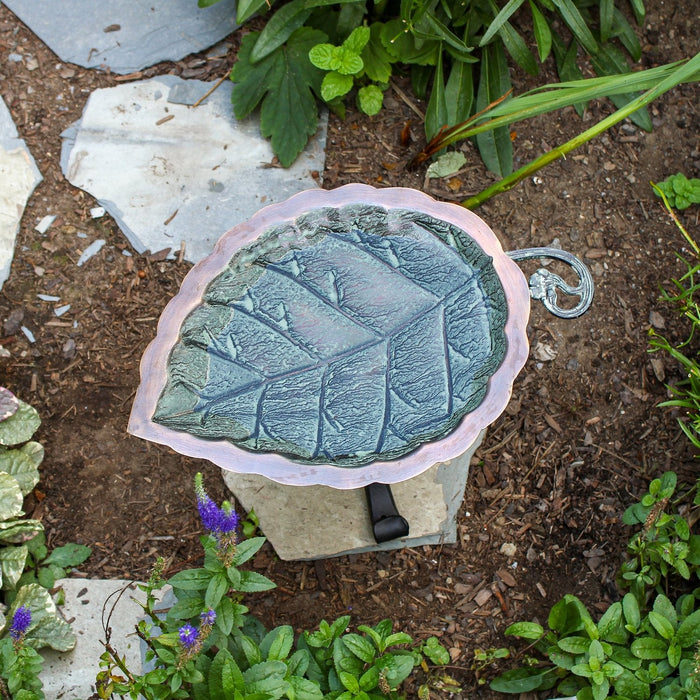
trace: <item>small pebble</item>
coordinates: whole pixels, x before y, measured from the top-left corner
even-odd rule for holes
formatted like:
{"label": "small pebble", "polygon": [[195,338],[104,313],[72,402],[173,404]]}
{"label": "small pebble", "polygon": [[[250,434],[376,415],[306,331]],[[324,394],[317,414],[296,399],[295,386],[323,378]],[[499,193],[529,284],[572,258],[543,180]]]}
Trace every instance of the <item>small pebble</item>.
{"label": "small pebble", "polygon": [[515,556],[517,549],[516,545],[514,543],[506,542],[501,545],[499,552],[505,556],[510,557]]}
{"label": "small pebble", "polygon": [[45,215],[35,227],[35,230],[41,234],[45,233],[57,217],[54,215]]}

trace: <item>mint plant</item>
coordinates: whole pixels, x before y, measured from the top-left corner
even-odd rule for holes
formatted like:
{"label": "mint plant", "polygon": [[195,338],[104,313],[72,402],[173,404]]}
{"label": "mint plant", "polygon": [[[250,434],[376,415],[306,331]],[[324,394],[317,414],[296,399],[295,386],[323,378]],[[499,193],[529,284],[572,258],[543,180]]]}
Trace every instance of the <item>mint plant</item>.
{"label": "mint plant", "polygon": [[551,608],[546,629],[536,622],[519,622],[508,627],[504,634],[527,639],[545,659],[503,673],[491,682],[491,689],[505,693],[519,693],[556,688],[559,695],[575,695],[578,700],[601,700],[607,697],[660,700],[664,698],[696,700],[700,695],[700,587],[683,592],[672,600],[668,590],[684,590],[674,585],[674,577],[688,581],[700,578],[700,537],[690,533],[690,522],[694,522],[700,503],[697,485],[677,491],[676,473],[668,472],[650,483],[648,493],[625,511],[624,523],[643,526],[628,543],[629,560],[622,566],[619,579],[622,586],[632,589],[621,600],[612,604],[597,622],[579,599],[569,594]]}
{"label": "mint plant", "polygon": [[[286,3],[263,0],[244,0],[237,4],[237,21],[240,25],[255,14],[271,12],[262,31],[247,34],[230,78],[235,82],[233,101],[236,116],[241,118],[260,104],[264,135],[271,137],[273,149],[284,167],[292,163],[316,128],[318,116],[314,95],[339,112],[341,99],[357,84],[360,109],[372,115],[382,106],[378,96],[392,76],[409,69],[417,97],[429,99],[425,127],[428,140],[445,127],[457,126],[509,93],[512,86],[508,66],[509,59],[528,74],[537,75],[540,65],[552,55],[561,81],[574,81],[583,77],[578,61],[586,55],[599,77],[628,72],[627,55],[637,62],[641,56],[641,46],[634,29],[614,0],[526,0],[473,0],[467,4],[456,0],[404,0],[399,3],[366,3],[361,0],[292,0]],[[479,138],[477,144],[486,164],[500,176],[512,172],[512,148],[507,129],[501,128]],[[644,0],[629,0],[636,23],[641,24],[645,16]],[[644,108],[631,117],[642,128],[651,129],[651,119]],[[609,95],[618,108],[635,97],[610,90]],[[199,0],[199,6],[210,6],[219,0]],[[534,54],[525,38],[534,37]],[[325,89],[319,90],[319,81],[325,81]],[[576,104],[582,114],[584,101]]]}
{"label": "mint plant", "polygon": [[654,186],[655,193],[660,196],[663,194],[669,206],[679,210],[683,210],[694,204],[700,204],[700,179],[696,178],[688,179],[682,172],[668,177],[662,182]]}
{"label": "mint plant", "polygon": [[[153,668],[140,675],[129,669],[108,632],[97,678],[98,697],[124,696],[149,699],[192,698],[196,700],[262,700],[266,698],[288,698],[292,700],[378,700],[402,698],[400,687],[418,665],[427,668],[426,659],[438,665],[449,662],[449,655],[434,636],[417,645],[408,634],[394,631],[391,621],[385,620],[373,627],[359,625],[357,633],[348,631],[350,617],[344,616],[332,623],[322,620],[317,631],[303,633],[296,641],[293,629],[286,624],[267,631],[242,602],[244,593],[269,590],[274,584],[259,573],[238,568],[252,559],[266,541],[263,537],[238,539],[239,518],[228,501],[219,506],[206,494],[200,473],[195,480],[195,490],[200,518],[208,533],[201,538],[204,551],[203,567],[180,571],[164,582],[162,559],[158,562],[148,582],[139,586],[145,594],[144,617],[135,630],[147,647],[145,659]],[[165,614],[158,612],[156,592],[166,583],[171,586],[174,601]],[[427,684],[420,697],[430,691]]]}

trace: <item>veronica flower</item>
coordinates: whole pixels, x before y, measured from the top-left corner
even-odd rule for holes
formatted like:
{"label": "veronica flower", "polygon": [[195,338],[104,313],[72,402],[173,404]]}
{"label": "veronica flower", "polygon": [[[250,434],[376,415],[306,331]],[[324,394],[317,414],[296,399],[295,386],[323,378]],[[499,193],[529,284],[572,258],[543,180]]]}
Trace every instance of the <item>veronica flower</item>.
{"label": "veronica flower", "polygon": [[10,635],[13,641],[17,643],[22,640],[31,623],[31,613],[29,608],[21,604],[16,610],[13,617],[10,629]]}
{"label": "veronica flower", "polygon": [[178,668],[182,668],[185,664],[199,654],[203,647],[205,641],[211,632],[216,620],[216,614],[214,610],[210,609],[200,614],[201,624],[199,630],[188,623],[180,627],[178,632],[182,648],[178,662]]}
{"label": "veronica flower", "polygon": [[190,649],[196,643],[197,639],[197,631],[192,625],[188,623],[179,628],[179,635],[180,641],[184,649]]}
{"label": "veronica flower", "polygon": [[220,508],[204,490],[202,473],[198,473],[195,477],[195,491],[198,509],[202,523],[215,539],[217,544],[217,556],[226,567],[231,566],[236,549],[237,539],[236,533],[239,523],[239,517],[228,501],[224,501]]}

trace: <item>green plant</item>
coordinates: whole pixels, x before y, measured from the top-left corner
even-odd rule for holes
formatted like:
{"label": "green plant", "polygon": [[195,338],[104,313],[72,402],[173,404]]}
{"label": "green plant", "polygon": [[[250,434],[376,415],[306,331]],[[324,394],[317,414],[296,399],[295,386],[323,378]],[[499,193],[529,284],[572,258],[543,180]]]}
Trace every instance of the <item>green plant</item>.
{"label": "green plant", "polygon": [[317,631],[304,633],[296,640],[292,628],[284,624],[268,632],[241,602],[244,593],[271,589],[275,585],[261,574],[237,568],[253,558],[266,540],[259,536],[237,542],[238,517],[226,501],[220,508],[206,494],[199,474],[195,484],[201,520],[209,533],[201,538],[204,551],[204,567],[180,571],[168,579],[175,601],[164,616],[157,615],[155,592],[163,585],[161,560],[148,583],[140,586],[145,593],[144,618],[137,626],[137,633],[147,644],[146,660],[155,666],[144,674],[132,674],[108,636],[96,683],[100,699],[117,695],[150,699],[191,698],[198,700],[258,700],[282,698],[293,700],[347,699],[374,700],[403,697],[398,689],[417,665],[425,664],[425,658],[440,665],[449,661],[449,655],[434,637],[418,645],[406,633],[393,631],[392,621],[384,620],[373,627],[361,625],[356,633],[347,631],[350,618],[346,615],[331,623],[322,620]]}
{"label": "green plant", "polygon": [[654,186],[654,189],[660,197],[662,192],[669,206],[682,210],[687,208],[692,204],[696,204],[700,203],[700,179],[696,178],[688,179],[683,173],[678,173],[667,178],[662,182]]}
{"label": "green plant", "polygon": [[[48,646],[59,651],[68,651],[75,646],[75,637],[67,623],[58,614],[55,605],[46,587],[53,587],[56,574],[64,575],[63,567],[81,563],[91,551],[78,545],[67,545],[48,554],[41,521],[24,517],[23,506],[24,498],[39,481],[38,468],[44,457],[43,445],[31,439],[41,423],[39,415],[30,405],[16,398],[9,390],[0,387],[0,578],[2,593],[2,611],[0,615],[0,676],[6,684],[8,690],[16,700],[30,700],[43,697],[38,674],[41,669],[42,660],[36,649]],[[10,615],[5,616],[8,606]]]}
{"label": "green plant", "polygon": [[684,490],[674,502],[676,475],[670,471],[650,484],[649,492],[625,512],[625,522],[644,526],[631,538],[628,549],[633,565],[623,565],[622,584],[632,586],[632,591],[610,606],[597,622],[579,599],[568,594],[551,608],[547,630],[536,622],[518,622],[507,628],[505,634],[527,639],[548,661],[507,671],[491,681],[491,688],[504,693],[517,693],[556,688],[558,693],[576,696],[577,700],[601,700],[606,697],[659,700],[666,698],[697,700],[700,696],[700,655],[696,649],[700,635],[700,588],[675,596],[675,601],[663,592],[673,588],[672,576],[678,574],[684,579],[700,577],[700,537],[690,534],[690,522],[694,522],[700,503],[697,486]]}
{"label": "green plant", "polygon": [[690,330],[687,340],[677,345],[673,344],[653,328],[649,329],[650,345],[650,352],[665,351],[680,364],[687,378],[670,388],[674,398],[658,405],[662,407],[672,406],[684,409],[685,415],[678,420],[681,428],[694,446],[700,450],[700,367],[696,353],[689,351],[689,346],[700,323],[700,307],[696,295],[700,287],[697,278],[700,273],[700,249],[694,239],[683,226],[674,212],[666,193],[667,188],[651,183],[656,194],[662,199],[669,214],[681,232],[694,257],[694,261],[678,256],[688,270],[679,280],[673,279],[675,294],[663,289],[662,299],[674,305],[679,315],[690,324]]}
{"label": "green plant", "polygon": [[[313,94],[327,102],[332,109],[339,109],[339,98],[348,93],[356,80],[371,82],[360,87],[360,106],[374,110],[379,103],[379,94],[392,77],[409,67],[415,92],[421,98],[429,96],[425,125],[428,140],[443,128],[458,125],[508,93],[512,87],[507,64],[508,56],[522,69],[535,76],[540,66],[552,54],[561,80],[572,81],[582,77],[578,53],[585,53],[597,75],[608,76],[628,71],[625,53],[637,62],[642,49],[633,28],[614,0],[469,0],[378,0],[370,4],[362,0],[293,0],[278,5],[271,0],[245,0],[237,4],[237,22],[242,23],[256,13],[274,10],[261,31],[247,34],[231,76],[235,84],[233,99],[236,116],[242,119],[262,102],[263,133],[272,137],[273,148],[283,166],[291,164],[316,128],[318,115]],[[512,169],[512,146],[507,128],[485,131],[476,141],[485,164],[497,174],[507,175]],[[637,24],[646,16],[643,0],[629,0]],[[651,129],[650,116],[642,109],[632,117],[642,128]],[[631,97],[613,91],[606,93],[621,108]],[[308,55],[321,45],[326,59],[320,65]],[[362,30],[363,42],[345,43],[358,28]],[[338,73],[332,79],[324,78],[321,69]],[[199,6],[210,6],[219,0],[199,0]],[[280,114],[278,119],[264,118],[270,111]],[[320,79],[326,80],[326,91],[320,91]],[[529,49],[528,40],[536,46],[536,55]],[[353,53],[351,65],[345,63]],[[584,102],[576,104],[581,112]]]}

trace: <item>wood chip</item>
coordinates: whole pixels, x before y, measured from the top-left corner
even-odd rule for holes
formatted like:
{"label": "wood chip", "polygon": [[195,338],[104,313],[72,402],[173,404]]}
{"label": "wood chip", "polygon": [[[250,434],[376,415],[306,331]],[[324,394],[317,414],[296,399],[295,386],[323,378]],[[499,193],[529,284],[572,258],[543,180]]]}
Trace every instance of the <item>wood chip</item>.
{"label": "wood chip", "polygon": [[478,607],[482,607],[493,597],[493,593],[489,588],[484,588],[478,592],[474,599],[474,601]]}
{"label": "wood chip", "polygon": [[510,587],[515,587],[517,582],[513,575],[506,569],[499,569],[496,573],[503,583]]}

